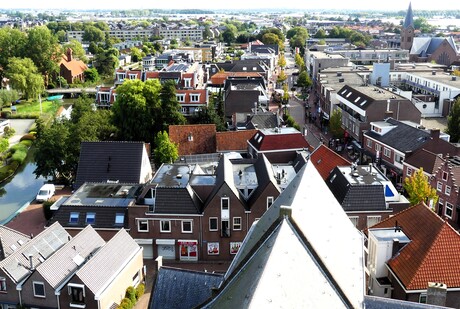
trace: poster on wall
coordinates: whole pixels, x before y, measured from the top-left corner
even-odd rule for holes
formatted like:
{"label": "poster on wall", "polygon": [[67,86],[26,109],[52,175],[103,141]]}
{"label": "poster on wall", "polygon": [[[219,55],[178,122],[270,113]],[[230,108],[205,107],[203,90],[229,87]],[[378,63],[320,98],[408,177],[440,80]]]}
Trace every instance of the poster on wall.
{"label": "poster on wall", "polygon": [[241,246],[242,242],[230,242],[230,254],[236,254]]}
{"label": "poster on wall", "polygon": [[209,255],[218,255],[219,253],[219,243],[217,242],[210,242],[207,244],[208,254]]}

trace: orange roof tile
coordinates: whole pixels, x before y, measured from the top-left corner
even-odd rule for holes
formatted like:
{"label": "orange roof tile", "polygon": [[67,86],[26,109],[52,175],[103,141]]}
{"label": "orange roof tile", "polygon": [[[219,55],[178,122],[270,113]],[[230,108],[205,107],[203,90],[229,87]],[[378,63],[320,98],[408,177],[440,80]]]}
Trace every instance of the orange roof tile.
{"label": "orange roof tile", "polygon": [[410,243],[403,247],[398,254],[387,262],[393,272],[403,284],[406,290],[413,290],[426,289],[429,282],[441,282],[445,284],[450,288],[456,288],[460,287],[460,273],[459,269],[460,261],[460,234],[431,210],[423,204],[420,204],[409,208],[375,225],[371,228],[388,228],[393,227],[397,224],[401,227],[403,232],[410,238]]}
{"label": "orange roof tile", "polygon": [[217,132],[216,136],[217,144],[217,152],[234,151],[243,151],[247,150],[248,146],[247,142],[258,130],[240,130],[242,131],[237,131]]}
{"label": "orange roof tile", "polygon": [[261,75],[260,73],[256,72],[218,72],[211,77],[211,83],[214,85],[223,85],[228,77],[260,77]]}
{"label": "orange roof tile", "polygon": [[322,144],[314,150],[310,156],[310,160],[316,168],[323,179],[326,180],[330,173],[335,167],[340,166],[351,166],[351,162],[342,157],[332,150]]}
{"label": "orange roof tile", "polygon": [[71,61],[67,61],[67,57],[63,56],[59,64],[60,66],[62,65],[68,70],[71,72],[72,77],[77,76],[81,74],[88,68],[86,64],[83,61],[79,60],[72,59]]}
{"label": "orange roof tile", "polygon": [[[216,124],[199,124],[197,125],[169,125],[169,137],[171,141],[178,144],[179,155],[190,155],[195,154],[216,153]],[[192,140],[188,139],[190,134],[193,138]]]}

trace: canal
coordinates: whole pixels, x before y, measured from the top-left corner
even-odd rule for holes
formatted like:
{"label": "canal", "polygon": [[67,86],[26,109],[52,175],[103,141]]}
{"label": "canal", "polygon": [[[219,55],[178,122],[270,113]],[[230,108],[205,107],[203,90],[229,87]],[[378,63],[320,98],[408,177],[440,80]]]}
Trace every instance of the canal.
{"label": "canal", "polygon": [[19,211],[28,206],[31,201],[33,201],[39,189],[47,179],[41,177],[37,179],[33,172],[35,169],[35,164],[33,161],[33,155],[34,151],[32,147],[29,152],[25,162],[18,170],[14,177],[0,184],[0,224],[4,224],[11,220]]}

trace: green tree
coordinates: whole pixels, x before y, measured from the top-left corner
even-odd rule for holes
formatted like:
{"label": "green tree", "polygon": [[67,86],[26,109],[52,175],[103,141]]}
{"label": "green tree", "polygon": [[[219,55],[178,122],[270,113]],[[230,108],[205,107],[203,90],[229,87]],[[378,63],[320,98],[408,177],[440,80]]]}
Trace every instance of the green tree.
{"label": "green tree", "polygon": [[66,53],[67,49],[71,48],[73,57],[82,61],[85,63],[88,63],[88,58],[86,57],[86,53],[82,45],[78,40],[73,39],[67,43],[63,45],[63,53]]}
{"label": "green tree", "polygon": [[329,125],[329,129],[334,138],[342,138],[344,134],[344,130],[342,127],[342,113],[340,109],[336,108],[332,113],[330,118]]}
{"label": "green tree", "polygon": [[423,172],[423,168],[421,168],[414,173],[413,173],[411,177],[406,178],[403,185],[406,192],[411,205],[415,205],[423,202],[427,205],[433,205],[437,202],[438,197],[436,193],[436,189],[432,188],[429,183],[427,176],[425,176]]}
{"label": "green tree", "polygon": [[287,80],[287,76],[284,70],[281,70],[281,71],[278,76],[277,79],[277,83],[283,83]]}
{"label": "green tree", "polygon": [[10,106],[12,102],[14,102],[20,98],[19,93],[15,90],[14,89],[10,90],[4,89],[0,89],[0,109],[4,106]]}
{"label": "green tree", "polygon": [[59,30],[59,31],[55,33],[55,37],[57,38],[58,42],[62,43],[67,41],[67,36],[66,31],[62,30]]}
{"label": "green tree", "polygon": [[299,75],[297,81],[297,86],[302,88],[302,91],[305,92],[312,84],[312,82],[307,72],[306,71],[302,71]]}
{"label": "green tree", "polygon": [[7,149],[8,151],[9,145],[9,140],[6,138],[0,138],[0,154],[4,153]]}
{"label": "green tree", "polygon": [[93,42],[97,43],[104,42],[105,38],[105,36],[104,32],[100,29],[94,26],[88,25],[90,26],[86,26],[82,37],[83,41],[88,42]]}
{"label": "green tree", "polygon": [[324,29],[320,28],[315,34],[314,37],[319,39],[323,39],[327,37],[327,35]]}
{"label": "green tree", "polygon": [[170,141],[167,131],[163,131],[157,133],[155,140],[154,159],[155,163],[159,166],[164,163],[171,163],[175,161],[179,157],[178,150],[178,146]]}
{"label": "green tree", "polygon": [[262,36],[262,40],[261,41],[265,44],[273,45],[274,44],[278,44],[282,43],[277,35],[273,33],[266,33]]}
{"label": "green tree", "polygon": [[98,71],[94,68],[90,68],[84,71],[84,75],[85,81],[92,83],[94,83],[98,82],[100,78],[99,75]]}
{"label": "green tree", "polygon": [[176,86],[174,81],[168,81],[163,83],[160,94],[161,112],[156,113],[155,121],[156,123],[155,128],[156,128],[155,132],[167,130],[169,125],[178,125],[186,123],[186,119],[180,111],[181,106],[177,100],[176,93]]}
{"label": "green tree", "polygon": [[24,57],[24,53],[27,37],[25,33],[20,31],[17,29],[12,29],[8,27],[1,27],[0,30],[0,79],[4,77],[4,71],[8,64],[10,59],[14,57]]}
{"label": "green tree", "polygon": [[119,53],[115,48],[110,48],[106,50],[101,48],[95,56],[95,61],[94,66],[97,70],[100,75],[105,76],[112,76],[117,68],[119,63],[118,59]]}
{"label": "green tree", "polygon": [[454,102],[453,102],[451,110],[447,118],[447,127],[445,131],[446,133],[450,135],[450,142],[455,143],[456,143],[460,142],[460,98],[459,98]]}
{"label": "green tree", "polygon": [[139,48],[133,47],[132,46],[131,51],[132,62],[138,62],[142,60],[142,59],[145,55]]}
{"label": "green tree", "polygon": [[61,55],[59,45],[56,38],[46,26],[41,26],[39,27],[35,27],[29,30],[27,36],[27,41],[25,47],[25,57],[31,58],[39,72],[43,75],[45,85],[48,85],[49,76],[58,72],[58,63]]}
{"label": "green tree", "polygon": [[295,63],[299,69],[301,71],[302,71],[306,70],[305,63],[303,58],[300,54],[296,53],[295,56]]}
{"label": "green tree", "polygon": [[222,38],[225,43],[229,45],[235,42],[236,41],[237,33],[238,33],[237,28],[233,25],[230,24],[226,25],[227,29],[222,33]]}
{"label": "green tree", "polygon": [[284,55],[282,54],[281,54],[278,61],[278,66],[280,66],[282,68],[286,67],[286,60]]}
{"label": "green tree", "polygon": [[44,83],[42,75],[37,72],[38,71],[31,59],[27,58],[15,58],[10,59],[6,72],[7,77],[8,77],[13,88],[23,93],[26,99],[33,98],[37,98],[39,94],[43,91],[44,87]]}

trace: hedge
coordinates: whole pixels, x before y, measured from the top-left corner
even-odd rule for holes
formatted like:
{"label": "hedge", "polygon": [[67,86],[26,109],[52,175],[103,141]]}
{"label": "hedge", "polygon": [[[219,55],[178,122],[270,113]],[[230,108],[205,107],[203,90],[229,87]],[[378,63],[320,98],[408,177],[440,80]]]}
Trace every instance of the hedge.
{"label": "hedge", "polygon": [[36,139],[35,134],[31,133],[23,135],[20,139],[20,142],[27,141],[34,141]]}
{"label": "hedge", "polygon": [[27,148],[25,151],[21,149],[19,149],[14,152],[11,158],[14,161],[18,162],[19,164],[23,164],[27,156]]}
{"label": "hedge", "polygon": [[44,216],[46,220],[47,220],[51,219],[52,215],[52,212],[50,208],[54,203],[53,201],[45,201],[44,203],[43,201],[43,206]]}

